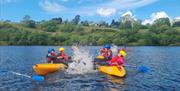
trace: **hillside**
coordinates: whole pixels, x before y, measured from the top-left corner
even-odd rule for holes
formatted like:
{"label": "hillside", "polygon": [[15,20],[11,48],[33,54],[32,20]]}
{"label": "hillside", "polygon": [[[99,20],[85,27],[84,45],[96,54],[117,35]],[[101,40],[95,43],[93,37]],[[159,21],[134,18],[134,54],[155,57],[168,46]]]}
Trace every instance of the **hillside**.
{"label": "hillside", "polygon": [[180,44],[180,27],[176,26],[168,26],[167,24],[161,23],[157,23],[153,25],[145,25],[147,26],[135,24],[135,26],[128,28],[128,26],[123,27],[125,28],[118,27],[114,28],[109,25],[108,26],[104,25],[99,26],[95,25],[71,24],[73,23],[67,22],[69,23],[58,23],[54,21],[50,20],[44,22],[36,23],[32,26],[30,25],[26,25],[30,23],[18,23],[3,21],[0,22],[0,45],[72,45],[76,43],[78,43],[82,45],[103,45],[104,43],[108,43],[118,45],[132,45],[130,46],[138,45],[161,45],[166,46],[171,45],[175,45],[179,46]]}

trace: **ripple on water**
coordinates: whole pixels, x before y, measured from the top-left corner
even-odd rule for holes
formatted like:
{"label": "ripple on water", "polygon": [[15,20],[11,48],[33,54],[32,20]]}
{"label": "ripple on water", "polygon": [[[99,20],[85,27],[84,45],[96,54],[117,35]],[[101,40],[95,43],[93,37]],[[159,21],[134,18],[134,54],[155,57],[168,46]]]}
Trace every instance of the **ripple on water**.
{"label": "ripple on water", "polygon": [[[180,55],[180,47],[130,47],[131,51],[128,51],[128,56],[127,54],[128,59],[126,60],[127,64],[132,65],[140,66],[141,65],[145,65],[151,69],[149,73],[143,73],[137,72],[137,70],[133,68],[127,68],[127,74],[125,78],[121,78],[111,77],[105,74],[97,72],[93,72],[90,74],[86,73],[81,75],[75,74],[68,74],[61,72],[57,72],[46,76],[46,79],[43,83],[35,82],[27,78],[13,75],[9,73],[3,72],[0,73],[0,91],[179,91],[180,87],[180,61],[179,63],[180,58],[179,53]],[[33,74],[32,68],[33,64],[42,62],[40,60],[45,60],[45,56],[47,52],[48,47],[50,47],[58,49],[58,46],[36,46],[32,47],[32,46],[28,47],[24,46],[25,47],[17,46],[19,47],[0,46],[1,50],[4,54],[0,56],[1,60],[1,69],[12,70],[16,70],[19,72],[24,73]],[[99,47],[95,47],[89,46],[90,53],[95,53]],[[66,50],[67,54],[72,54],[71,51],[67,51]],[[69,50],[71,50],[70,47],[65,47]],[[95,55],[91,55],[94,57]]]}

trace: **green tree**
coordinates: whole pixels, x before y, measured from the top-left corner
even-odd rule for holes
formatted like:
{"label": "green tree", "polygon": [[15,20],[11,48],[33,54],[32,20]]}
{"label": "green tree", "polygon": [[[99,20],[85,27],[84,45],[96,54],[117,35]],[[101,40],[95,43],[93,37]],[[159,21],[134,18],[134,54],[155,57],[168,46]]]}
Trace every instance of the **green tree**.
{"label": "green tree", "polygon": [[156,20],[155,20],[153,24],[150,29],[151,31],[157,34],[163,33],[164,32],[170,28],[170,23],[169,18],[161,18]]}
{"label": "green tree", "polygon": [[62,22],[62,18],[60,17],[56,18],[52,18],[52,20],[58,24],[61,24]]}
{"label": "green tree", "polygon": [[54,32],[58,29],[57,24],[55,21],[49,20],[51,21],[46,21],[41,24],[42,30],[48,32]]}
{"label": "green tree", "polygon": [[180,20],[176,21],[173,22],[173,27],[180,27]]}
{"label": "green tree", "polygon": [[36,22],[33,20],[30,19],[32,18],[28,15],[26,15],[23,17],[22,24],[25,26],[31,28],[35,28],[36,26]]}
{"label": "green tree", "polygon": [[85,21],[81,21],[81,24],[84,26],[89,26],[89,23],[86,19]]}
{"label": "green tree", "polygon": [[72,25],[73,24],[77,25],[79,23],[80,19],[80,15],[76,15],[72,21]]}

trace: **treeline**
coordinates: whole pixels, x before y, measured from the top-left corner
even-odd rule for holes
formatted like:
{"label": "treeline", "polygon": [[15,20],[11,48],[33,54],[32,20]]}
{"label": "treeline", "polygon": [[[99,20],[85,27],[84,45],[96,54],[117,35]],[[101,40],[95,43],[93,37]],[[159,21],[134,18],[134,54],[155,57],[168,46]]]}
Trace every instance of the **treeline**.
{"label": "treeline", "polygon": [[109,43],[117,45],[172,45],[180,45],[180,22],[179,20],[173,21],[173,23],[170,22],[169,18],[162,18],[155,20],[153,24],[149,24],[143,25],[142,24],[141,20],[137,20],[133,19],[130,15],[126,15],[122,17],[117,21],[113,20],[109,25],[107,22],[103,21],[97,23],[90,21],[84,20],[86,21],[81,21],[80,19],[80,15],[76,15],[73,20],[64,20],[60,17],[58,18],[54,18],[50,20],[43,20],[39,22],[35,21],[30,18],[31,17],[27,15],[23,17],[22,21],[18,23],[16,22],[12,22],[8,20],[4,21],[0,21],[0,45],[72,45],[76,43],[78,43],[84,45],[102,45],[105,43]]}

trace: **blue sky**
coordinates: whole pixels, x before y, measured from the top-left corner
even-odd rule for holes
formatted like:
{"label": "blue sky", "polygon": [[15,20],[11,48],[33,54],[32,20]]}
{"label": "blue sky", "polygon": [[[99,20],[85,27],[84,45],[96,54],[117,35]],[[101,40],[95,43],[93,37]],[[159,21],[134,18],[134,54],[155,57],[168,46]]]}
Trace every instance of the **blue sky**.
{"label": "blue sky", "polygon": [[96,21],[96,22],[104,20],[109,22],[113,19],[118,20],[124,13],[131,14],[132,18],[140,19],[147,22],[151,22],[155,19],[159,17],[168,17],[172,19],[176,18],[180,19],[180,0],[0,0],[0,19],[3,20],[9,20],[17,22],[21,21],[23,16],[26,15],[30,15],[32,19],[37,21],[44,20],[48,20],[54,17],[62,17],[64,20],[67,19],[71,20],[74,16],[78,14],[81,16],[81,20],[83,20]]}

